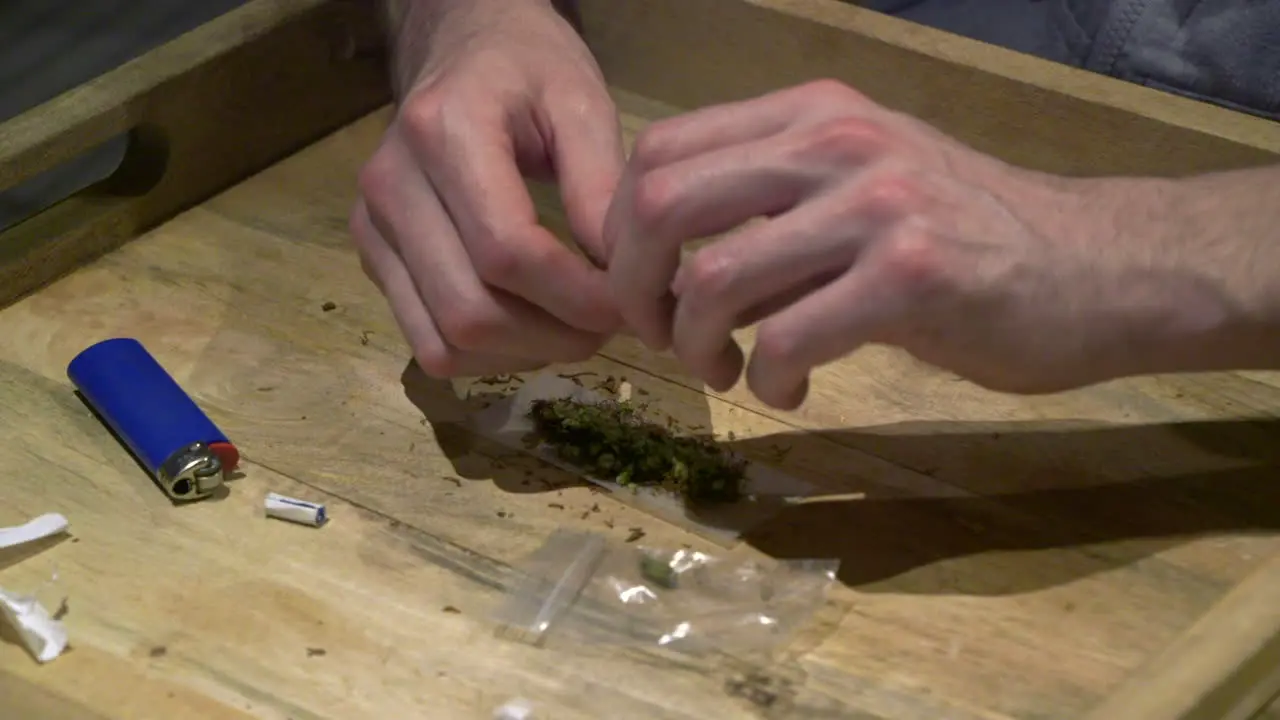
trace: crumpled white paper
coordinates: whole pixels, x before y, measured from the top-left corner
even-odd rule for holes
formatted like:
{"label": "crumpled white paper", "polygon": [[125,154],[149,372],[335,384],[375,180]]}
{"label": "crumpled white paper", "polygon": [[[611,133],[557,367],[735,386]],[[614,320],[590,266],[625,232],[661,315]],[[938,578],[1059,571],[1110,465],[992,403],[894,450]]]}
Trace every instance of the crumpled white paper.
{"label": "crumpled white paper", "polygon": [[695,519],[683,502],[669,493],[649,488],[624,487],[611,480],[583,475],[580,469],[558,458],[550,447],[527,448],[522,440],[535,428],[527,414],[533,402],[539,399],[571,398],[581,402],[598,402],[605,397],[553,372],[544,372],[530,378],[513,394],[489,406],[471,418],[472,427],[479,433],[510,447],[531,452],[551,464],[579,476],[609,491],[622,501],[640,508],[664,520],[725,546],[730,546],[746,531],[774,514],[784,506],[814,494],[814,486],[769,467],[751,463],[747,466],[743,500],[726,506],[700,511]]}
{"label": "crumpled white paper", "polygon": [[43,605],[33,596],[22,596],[0,589],[0,611],[15,630],[29,651],[38,662],[46,663],[58,657],[68,645],[68,636],[64,625],[52,617]]}
{"label": "crumpled white paper", "polygon": [[515,698],[496,709],[494,715],[494,720],[531,720],[533,713],[533,709],[532,705],[529,701],[522,698]]}
{"label": "crumpled white paper", "polygon": [[[58,657],[67,647],[68,637],[64,625],[53,617],[33,595],[23,595],[0,588],[0,613],[15,631],[27,649],[38,662],[46,663]],[[55,512],[38,517],[23,525],[0,529],[0,549],[8,548],[45,538],[65,531],[69,523],[65,517]]]}
{"label": "crumpled white paper", "polygon": [[56,513],[49,513],[40,516],[23,525],[19,526],[0,528],[0,549],[6,548],[48,537],[65,531],[69,523],[63,515]]}

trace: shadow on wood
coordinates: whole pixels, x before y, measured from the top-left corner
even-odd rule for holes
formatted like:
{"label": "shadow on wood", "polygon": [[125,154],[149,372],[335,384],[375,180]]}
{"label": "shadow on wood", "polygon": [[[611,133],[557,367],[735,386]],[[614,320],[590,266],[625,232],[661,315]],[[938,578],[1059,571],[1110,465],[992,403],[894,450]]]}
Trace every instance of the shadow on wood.
{"label": "shadow on wood", "polygon": [[10,547],[0,549],[0,571],[51,549],[72,537],[65,532]]}
{"label": "shadow on wood", "polygon": [[501,397],[499,392],[458,394],[451,382],[427,376],[412,359],[406,366],[401,376],[401,382],[407,399],[423,413],[423,423],[431,426],[440,450],[452,464],[459,480],[491,480],[499,490],[512,493],[546,492],[584,485],[584,481],[568,473],[548,465],[522,451],[476,435],[465,425],[466,417]]}
{"label": "shadow on wood", "polygon": [[[735,450],[759,458],[783,444],[801,452],[820,451],[814,441],[831,440],[947,480],[949,468],[962,468],[963,476],[949,479],[950,486],[961,486],[966,478],[1035,477],[1040,487],[980,491],[945,497],[878,497],[870,491],[864,499],[815,502],[789,507],[748,537],[750,544],[777,557],[838,557],[842,562],[840,580],[867,592],[985,595],[1018,594],[1057,585],[1138,562],[1161,551],[1203,536],[1280,532],[1280,451],[1265,442],[1280,431],[1280,422],[1239,421],[1078,429],[1030,428],[1018,423],[970,428],[963,424],[889,426],[864,430],[776,435],[734,443]],[[1171,439],[1220,459],[1220,468],[1196,472],[1170,469]],[[1115,460],[1117,445],[1136,449],[1126,467],[1110,466],[1106,478],[1083,468],[1105,466],[1101,459]],[[853,478],[806,478],[829,492],[841,492],[840,485],[866,487]],[[1043,550],[1066,548],[1085,550],[1076,562],[1047,562]],[[1002,443],[1038,447],[1038,453],[1002,451]]]}
{"label": "shadow on wood", "polygon": [[[470,388],[459,394],[452,383],[427,376],[414,361],[410,361],[402,372],[401,383],[407,398],[423,413],[424,423],[431,426],[442,453],[449,459],[460,478],[474,480],[492,480],[498,488],[506,492],[521,493],[552,491],[587,484],[582,479],[542,461],[526,452],[477,435],[466,424],[466,418],[510,394],[510,384],[522,381],[518,376],[502,376],[498,378],[473,380]],[[696,407],[696,421],[688,424],[694,427],[711,427],[710,408],[706,400]],[[475,391],[476,387],[494,387],[492,391]]]}

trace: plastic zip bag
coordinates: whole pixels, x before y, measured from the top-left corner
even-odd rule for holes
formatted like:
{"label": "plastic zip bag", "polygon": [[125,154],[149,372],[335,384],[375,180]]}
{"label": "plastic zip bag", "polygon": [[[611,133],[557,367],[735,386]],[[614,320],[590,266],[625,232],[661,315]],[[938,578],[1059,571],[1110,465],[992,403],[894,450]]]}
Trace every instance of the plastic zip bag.
{"label": "plastic zip bag", "polygon": [[838,568],[838,560],[777,560],[757,558],[741,551],[720,557],[688,549],[670,550],[613,542],[596,533],[558,530],[517,568],[521,576],[495,613],[501,636],[535,645],[544,645],[553,634],[565,640],[598,645],[631,646],[645,645],[691,655],[711,653],[752,660],[771,659],[824,603]]}
{"label": "plastic zip bag", "polygon": [[612,479],[596,477],[558,456],[555,450],[543,444],[530,448],[524,440],[535,429],[527,414],[536,400],[567,398],[586,403],[599,402],[607,398],[568,379],[545,371],[530,378],[513,394],[490,406],[471,418],[472,429],[482,435],[515,449],[529,452],[551,464],[581,477],[609,492],[622,501],[725,547],[731,546],[742,534],[776,514],[782,507],[813,495],[814,489],[812,485],[772,468],[754,463],[747,463],[742,500],[692,509],[680,498],[666,491],[647,487],[624,486]]}

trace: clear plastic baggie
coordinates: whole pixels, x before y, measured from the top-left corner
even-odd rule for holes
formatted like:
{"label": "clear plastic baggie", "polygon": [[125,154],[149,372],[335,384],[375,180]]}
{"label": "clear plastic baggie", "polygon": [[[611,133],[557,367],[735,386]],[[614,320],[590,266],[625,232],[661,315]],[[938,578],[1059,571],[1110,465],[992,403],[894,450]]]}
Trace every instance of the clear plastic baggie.
{"label": "clear plastic baggie", "polygon": [[740,658],[767,658],[784,645],[823,604],[838,567],[836,560],[778,560],[756,557],[741,550],[718,556],[685,548],[671,550],[610,541],[600,534],[559,530],[517,568],[520,575],[495,613],[503,636],[539,646],[553,636],[567,641],[618,646],[644,645],[692,655],[714,652]]}
{"label": "clear plastic baggie", "polygon": [[582,386],[571,379],[544,371],[532,377],[506,398],[486,408],[471,418],[471,427],[480,435],[521,451],[530,453],[550,464],[584,478],[623,502],[726,548],[736,543],[744,532],[767,520],[787,505],[812,496],[816,491],[812,484],[766,465],[748,462],[745,471],[744,496],[739,501],[693,512],[681,499],[661,490],[645,487],[625,487],[614,479],[598,477],[567,461],[546,445],[528,446],[527,440],[534,427],[527,414],[537,400],[566,398],[585,403],[597,403],[607,399],[604,395]]}

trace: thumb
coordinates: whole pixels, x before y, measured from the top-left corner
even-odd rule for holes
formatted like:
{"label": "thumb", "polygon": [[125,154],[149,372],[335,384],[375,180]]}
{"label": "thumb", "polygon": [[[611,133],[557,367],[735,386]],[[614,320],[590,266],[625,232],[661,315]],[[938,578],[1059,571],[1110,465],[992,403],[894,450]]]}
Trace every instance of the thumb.
{"label": "thumb", "polygon": [[585,102],[548,102],[546,109],[552,132],[552,156],[562,200],[570,227],[576,241],[597,266],[604,267],[609,256],[604,237],[604,224],[607,211],[624,168],[625,160],[620,123],[612,103],[601,89],[602,99],[593,98]]}

